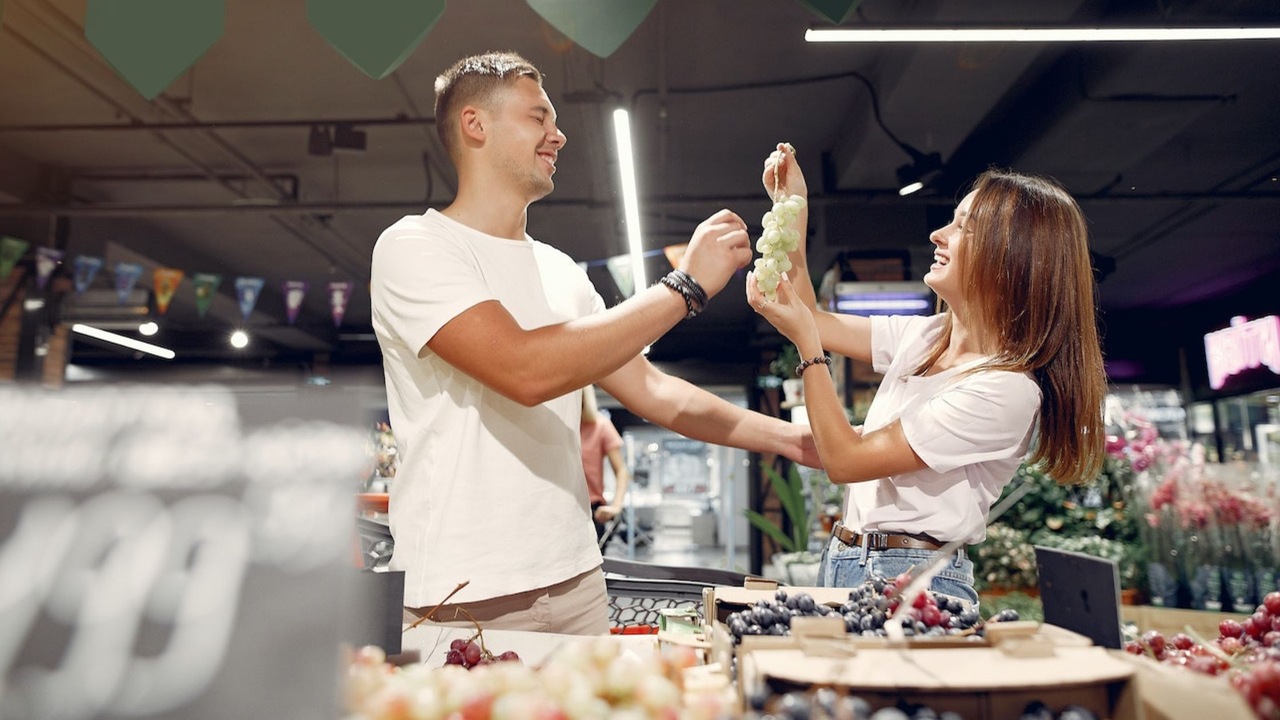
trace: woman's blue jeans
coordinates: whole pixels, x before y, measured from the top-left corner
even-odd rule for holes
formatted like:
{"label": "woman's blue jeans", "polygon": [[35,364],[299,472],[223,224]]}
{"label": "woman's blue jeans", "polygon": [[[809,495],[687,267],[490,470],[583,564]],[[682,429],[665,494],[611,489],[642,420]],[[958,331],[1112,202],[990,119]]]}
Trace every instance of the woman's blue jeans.
{"label": "woman's blue jeans", "polygon": [[[861,546],[849,546],[832,536],[823,551],[819,573],[819,585],[827,587],[855,587],[875,574],[890,580],[914,566],[926,564],[933,554],[930,550],[900,549],[868,550],[865,557]],[[978,594],[974,588],[973,562],[961,551],[949,560],[946,566],[933,578],[930,588],[935,592],[958,598],[974,605],[978,603]]]}

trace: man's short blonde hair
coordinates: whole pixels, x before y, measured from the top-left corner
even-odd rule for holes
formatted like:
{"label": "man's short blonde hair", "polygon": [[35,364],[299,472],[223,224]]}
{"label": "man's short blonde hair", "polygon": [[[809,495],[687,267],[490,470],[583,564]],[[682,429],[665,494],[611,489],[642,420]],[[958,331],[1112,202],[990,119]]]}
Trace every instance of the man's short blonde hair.
{"label": "man's short blonde hair", "polygon": [[543,75],[533,64],[519,54],[509,52],[490,52],[463,58],[437,77],[434,87],[436,95],[435,108],[435,123],[438,135],[444,147],[456,164],[460,147],[458,134],[457,113],[468,104],[489,108],[497,91],[523,77],[528,77],[541,84]]}

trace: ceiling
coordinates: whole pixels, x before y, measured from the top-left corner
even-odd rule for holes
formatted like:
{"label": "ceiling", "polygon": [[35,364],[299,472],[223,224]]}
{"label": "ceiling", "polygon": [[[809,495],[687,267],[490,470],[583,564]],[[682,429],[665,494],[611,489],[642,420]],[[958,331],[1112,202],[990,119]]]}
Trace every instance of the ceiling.
{"label": "ceiling", "polygon": [[[906,253],[914,279],[929,265],[928,230],[944,222],[965,183],[991,165],[1057,177],[1082,202],[1103,276],[1099,288],[1108,357],[1114,381],[1177,382],[1177,347],[1234,314],[1280,311],[1280,181],[1280,42],[1131,44],[881,45],[807,44],[804,29],[828,23],[796,0],[663,0],[610,58],[599,59],[566,39],[520,0],[454,0],[422,43],[392,75],[374,81],[345,59],[308,23],[303,1],[227,0],[224,35],[154,101],[148,101],[111,69],[83,36],[86,0],[5,0],[0,47],[0,232],[80,254],[186,270],[227,277],[208,316],[198,315],[189,279],[172,301],[154,341],[177,350],[178,361],[300,366],[379,362],[366,293],[370,251],[380,231],[400,216],[449,203],[455,179],[432,127],[432,79],[456,58],[488,49],[516,49],[540,67],[569,143],[560,158],[554,194],[530,208],[529,233],[588,263],[590,276],[610,304],[619,294],[602,261],[626,252],[609,115],[618,106],[632,110],[647,249],[684,242],[700,219],[726,206],[756,225],[769,204],[758,182],[762,159],[779,140],[796,146],[812,191],[811,267],[823,270],[841,253]],[[1277,24],[1280,4],[1233,0],[1098,2],[1087,0],[865,0],[845,25],[1050,24]],[[781,340],[755,319],[735,282],[699,318],[683,323],[654,346],[651,356],[707,383],[748,377]],[[307,152],[311,124],[349,121],[367,137],[367,149],[318,157]],[[247,324],[255,340],[240,352],[226,345],[226,333],[241,322],[230,279],[261,276],[267,286]],[[899,198],[896,170],[912,160],[902,145],[941,156],[943,169],[926,191]],[[71,362],[152,367],[161,363],[79,339]],[[349,279],[357,286],[340,328],[331,322],[324,284]],[[306,279],[312,288],[295,326],[286,322],[280,283]],[[79,305],[115,300],[105,269]],[[665,271],[660,252],[650,260],[650,277]]]}

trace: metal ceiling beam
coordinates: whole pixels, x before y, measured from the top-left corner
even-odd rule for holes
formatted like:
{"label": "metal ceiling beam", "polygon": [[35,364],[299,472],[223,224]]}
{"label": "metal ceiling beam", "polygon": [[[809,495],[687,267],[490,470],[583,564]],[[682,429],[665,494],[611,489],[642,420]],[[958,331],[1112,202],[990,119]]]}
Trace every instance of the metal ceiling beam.
{"label": "metal ceiling beam", "polygon": [[396,117],[362,118],[265,119],[249,120],[204,121],[200,120],[151,122],[136,120],[126,123],[50,124],[22,124],[0,125],[0,133],[83,132],[140,131],[201,131],[205,130],[307,127],[319,125],[348,125],[364,127],[406,125],[435,125],[435,118],[415,118],[401,115]]}
{"label": "metal ceiling beam", "polygon": [[[448,203],[437,202],[425,203],[419,200],[396,201],[349,201],[274,204],[258,202],[192,205],[131,205],[127,204],[73,205],[0,204],[0,217],[14,217],[58,215],[72,217],[164,217],[235,213],[297,215],[303,216],[344,212],[423,211],[429,208],[441,208]],[[1240,202],[1280,202],[1280,192],[1202,192],[1198,193],[1133,193],[1075,196],[1081,205],[1187,201]],[[821,195],[810,198],[810,205],[817,207],[835,205],[896,205],[902,207],[953,206],[951,197],[899,197],[896,191],[884,190]],[[646,209],[689,207],[759,203],[762,199],[757,195],[737,196],[677,197],[649,198],[641,200]],[[614,209],[614,202],[589,199],[543,199],[536,204],[542,208],[579,208],[589,210]]]}

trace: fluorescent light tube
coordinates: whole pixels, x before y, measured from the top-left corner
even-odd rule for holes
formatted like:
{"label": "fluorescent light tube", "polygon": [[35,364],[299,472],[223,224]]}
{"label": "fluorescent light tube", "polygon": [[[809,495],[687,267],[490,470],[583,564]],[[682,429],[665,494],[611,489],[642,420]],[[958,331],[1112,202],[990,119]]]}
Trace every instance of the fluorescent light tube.
{"label": "fluorescent light tube", "polygon": [[624,214],[631,260],[634,292],[638,292],[648,286],[645,272],[635,167],[628,111],[620,108],[615,110],[613,115],[617,152],[624,206]]}
{"label": "fluorescent light tube", "polygon": [[134,350],[157,356],[166,359],[174,359],[176,355],[172,350],[107,331],[91,326],[77,323],[72,325],[72,331],[86,336]]}
{"label": "fluorescent light tube", "polygon": [[1028,42],[1040,43],[1060,42],[1179,41],[1269,40],[1280,39],[1280,27],[1204,27],[1162,28],[1158,27],[1138,28],[1042,28],[889,28],[877,29],[855,28],[811,28],[806,31],[805,40],[811,42],[886,43]]}
{"label": "fluorescent light tube", "polygon": [[929,309],[933,306],[928,300],[920,299],[837,299],[836,304],[838,312],[879,311],[916,311]]}

